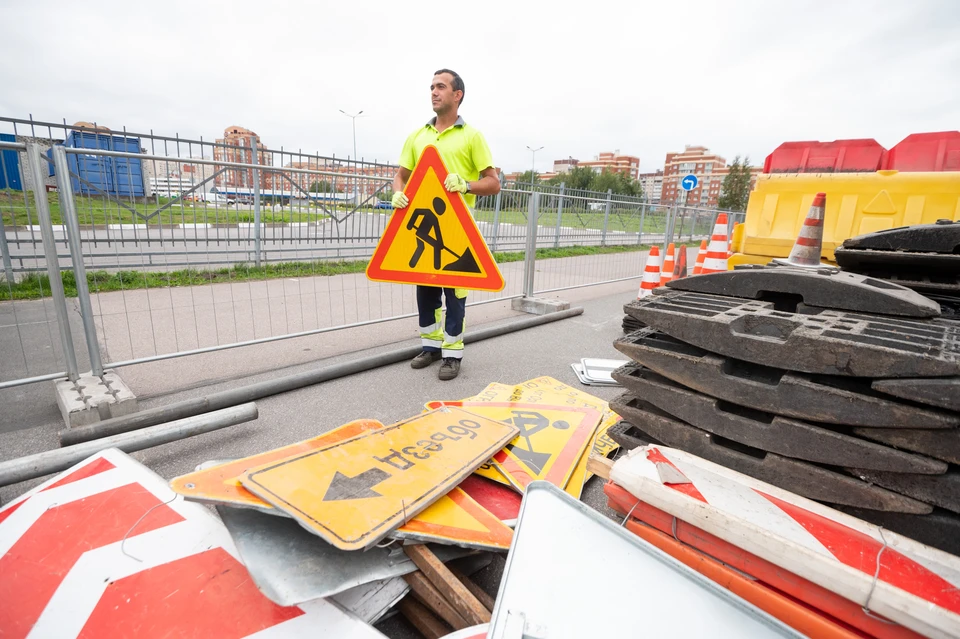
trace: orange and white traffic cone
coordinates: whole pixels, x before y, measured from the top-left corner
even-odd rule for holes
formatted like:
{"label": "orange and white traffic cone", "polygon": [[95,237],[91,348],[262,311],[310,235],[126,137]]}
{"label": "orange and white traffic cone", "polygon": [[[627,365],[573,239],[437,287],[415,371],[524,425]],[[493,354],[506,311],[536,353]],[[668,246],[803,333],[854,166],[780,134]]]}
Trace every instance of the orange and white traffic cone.
{"label": "orange and white traffic cone", "polygon": [[675,267],[675,247],[674,243],[670,243],[667,248],[664,258],[661,270],[659,284],[662,286],[673,279],[673,274]]}
{"label": "orange and white traffic cone", "polygon": [[642,299],[652,294],[653,289],[657,288],[660,284],[660,273],[661,261],[659,247],[653,246],[650,251],[645,264],[644,271],[637,298]]}
{"label": "orange and white traffic cone", "polygon": [[697,275],[701,273],[703,264],[707,251],[708,244],[707,240],[702,240],[699,248],[694,267],[693,271],[693,275]]}
{"label": "orange and white traffic cone", "polygon": [[717,218],[711,239],[709,243],[700,274],[707,274],[728,271],[728,259],[729,255],[728,246],[728,225],[726,213],[720,213]]}
{"label": "orange and white traffic cone", "polygon": [[685,246],[681,246],[676,260],[676,267],[673,275],[673,279],[681,279],[687,277],[688,273],[687,260],[687,250]]}
{"label": "orange and white traffic cone", "polygon": [[816,194],[800,232],[788,259],[774,259],[775,264],[805,268],[818,268],[822,266],[821,259],[823,228],[825,209],[825,192]]}

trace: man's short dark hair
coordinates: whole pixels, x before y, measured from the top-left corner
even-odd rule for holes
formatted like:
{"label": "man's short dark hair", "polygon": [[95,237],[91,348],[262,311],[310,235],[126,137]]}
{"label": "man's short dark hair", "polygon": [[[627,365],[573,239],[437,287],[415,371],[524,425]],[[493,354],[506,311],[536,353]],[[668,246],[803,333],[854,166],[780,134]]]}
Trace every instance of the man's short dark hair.
{"label": "man's short dark hair", "polygon": [[463,100],[465,96],[465,88],[463,80],[455,71],[444,68],[435,72],[435,76],[445,73],[449,74],[453,77],[452,87],[454,91],[461,91],[462,93],[461,99],[458,105],[462,105]]}

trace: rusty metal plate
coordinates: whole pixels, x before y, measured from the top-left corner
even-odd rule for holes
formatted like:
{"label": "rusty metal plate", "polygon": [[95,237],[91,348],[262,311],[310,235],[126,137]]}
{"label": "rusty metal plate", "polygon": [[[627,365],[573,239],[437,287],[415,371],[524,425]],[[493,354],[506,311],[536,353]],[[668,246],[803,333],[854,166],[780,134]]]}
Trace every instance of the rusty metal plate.
{"label": "rusty metal plate", "polygon": [[629,365],[617,370],[615,375],[632,393],[676,418],[703,430],[751,447],[797,459],[837,466],[847,466],[900,473],[940,474],[947,471],[947,463],[900,451],[806,422],[779,416],[730,403],[696,392],[640,366]]}
{"label": "rusty metal plate", "polygon": [[846,513],[946,552],[960,556],[960,516],[941,509],[936,509],[929,515],[915,515],[871,510],[839,505],[835,508]]}
{"label": "rusty metal plate", "polygon": [[455,407],[444,407],[328,446],[246,471],[240,478],[244,487],[288,514],[309,530],[342,550],[357,550],[370,547],[444,495],[515,437],[519,431],[516,426],[497,421]]}
{"label": "rusty metal plate", "polygon": [[943,219],[931,224],[921,224],[882,230],[846,239],[842,244],[842,248],[849,249],[945,253],[956,253],[960,243],[960,222]]}
{"label": "rusty metal plate", "polygon": [[810,306],[879,314],[921,318],[937,317],[940,313],[939,305],[908,288],[855,273],[841,271],[835,268],[803,269],[775,266],[746,265],[732,270],[667,282],[670,289],[758,300],[768,300],[780,305],[801,302]]}
{"label": "rusty metal plate", "polygon": [[954,411],[960,411],[960,377],[942,379],[884,379],[872,381],[872,388],[877,391],[904,399],[942,408]]}
{"label": "rusty metal plate", "polygon": [[[772,368],[718,355],[675,339],[654,329],[644,329],[616,341],[614,345],[618,350],[644,366],[674,381],[717,398],[771,413],[820,422],[876,428],[950,428],[960,425],[960,415],[953,414],[902,403],[871,389],[869,380],[835,376],[818,376]],[[629,380],[614,376],[620,383],[629,388]]]}
{"label": "rusty metal plate", "polygon": [[941,430],[856,428],[852,431],[858,436],[880,442],[900,449],[907,450],[922,454],[954,464],[960,464],[960,429]]}
{"label": "rusty metal plate", "polygon": [[868,482],[948,510],[960,514],[960,472],[955,470],[938,475],[922,475],[907,473],[895,473],[876,471],[859,468],[847,468],[848,472],[861,479]]}
{"label": "rusty metal plate", "polygon": [[624,308],[625,312],[678,339],[721,354],[763,365],[816,374],[867,377],[928,377],[960,374],[960,324],[946,320],[896,318],[829,310],[816,313],[811,308],[802,314],[777,310],[774,302],[754,301],[692,292],[673,292],[666,295],[649,297],[629,303]]}
{"label": "rusty metal plate", "polygon": [[960,255],[953,254],[871,250],[843,248],[842,246],[835,249],[835,259],[842,268],[857,271],[879,268],[910,269],[934,272],[955,274],[960,273]]}
{"label": "rusty metal plate", "polygon": [[627,393],[612,401],[610,406],[638,429],[668,446],[682,450],[805,497],[824,502],[870,508],[876,510],[924,514],[932,513],[932,506],[882,488],[870,485],[853,477],[820,466],[747,447],[706,432],[673,418],[651,405]]}

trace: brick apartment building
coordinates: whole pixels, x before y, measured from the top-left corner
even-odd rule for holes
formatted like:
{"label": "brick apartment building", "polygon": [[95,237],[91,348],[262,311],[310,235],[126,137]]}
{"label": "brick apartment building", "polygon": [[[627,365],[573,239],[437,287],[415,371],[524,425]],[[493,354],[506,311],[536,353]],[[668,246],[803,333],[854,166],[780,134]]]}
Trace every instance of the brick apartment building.
{"label": "brick apartment building", "polygon": [[[243,163],[253,163],[253,144],[256,143],[257,151],[257,163],[266,166],[272,166],[273,160],[272,153],[268,151],[256,133],[243,127],[232,126],[225,129],[223,138],[217,139],[214,148],[214,160]],[[254,169],[227,168],[224,172],[216,177],[214,181],[217,187],[252,188]],[[261,188],[266,189],[272,188],[272,181],[269,174],[261,174]],[[216,166],[215,171],[225,167]]]}
{"label": "brick apartment building", "polygon": [[621,155],[618,150],[614,152],[601,152],[594,160],[588,161],[580,161],[577,166],[588,167],[599,173],[605,170],[615,173],[620,173],[632,179],[637,179],[639,172],[639,167],[640,159],[636,156]]}
{"label": "brick apartment building", "polygon": [[[614,152],[603,152],[597,155],[594,160],[583,161],[570,157],[553,161],[553,172],[538,173],[540,181],[546,181],[570,171],[576,167],[587,167],[598,173],[607,170],[611,172],[624,174],[632,179],[637,179],[639,172],[639,157],[635,156],[621,155],[618,150]],[[515,183],[526,170],[510,173],[505,176],[506,181]]]}
{"label": "brick apartment building", "polygon": [[[667,153],[663,170],[661,202],[671,204],[678,201],[685,202],[691,206],[716,207],[720,194],[723,181],[729,171],[725,158],[711,152],[707,147],[687,145],[682,153]],[[698,177],[698,187],[689,192],[684,201],[684,192],[680,186],[680,180],[689,173]],[[751,189],[753,189],[758,175],[762,173],[762,167],[751,167]]]}
{"label": "brick apartment building", "polygon": [[[291,187],[291,181],[304,191],[309,191],[313,184],[325,182],[332,186],[334,191],[352,193],[357,190],[361,199],[365,199],[376,192],[384,183],[383,179],[357,179],[345,177],[320,175],[301,173],[285,173],[289,180],[278,177],[274,179],[275,188],[282,191],[298,189]],[[391,165],[366,163],[358,164],[323,158],[303,162],[288,162],[283,168],[289,168],[324,171],[352,175],[361,175],[367,178],[393,178],[396,172],[396,167]]]}

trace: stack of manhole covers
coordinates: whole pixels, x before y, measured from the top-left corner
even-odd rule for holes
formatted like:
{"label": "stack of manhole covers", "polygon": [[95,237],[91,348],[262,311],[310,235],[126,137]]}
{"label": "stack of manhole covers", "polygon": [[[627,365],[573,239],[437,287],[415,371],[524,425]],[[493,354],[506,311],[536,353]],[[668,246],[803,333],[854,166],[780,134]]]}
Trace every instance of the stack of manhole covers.
{"label": "stack of manhole covers", "polygon": [[634,361],[612,374],[629,391],[610,404],[625,420],[609,433],[626,448],[652,442],[678,448],[811,499],[834,505],[859,517],[956,554],[960,554],[960,323],[942,318],[940,306],[917,291],[892,282],[833,268],[814,270],[778,266],[744,268],[670,282],[651,296],[625,305],[625,312],[646,326],[616,341],[615,347]]}
{"label": "stack of manhole covers", "polygon": [[837,262],[845,270],[859,273],[905,286],[928,296],[939,304],[944,318],[960,321],[960,221],[940,220],[934,224],[924,224],[885,230],[845,240],[835,252]]}

